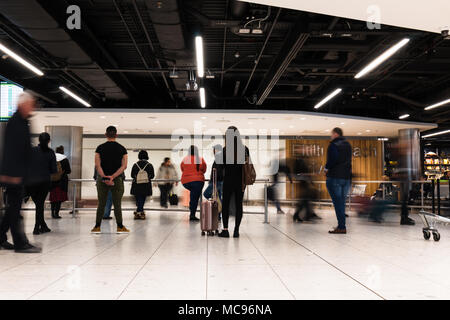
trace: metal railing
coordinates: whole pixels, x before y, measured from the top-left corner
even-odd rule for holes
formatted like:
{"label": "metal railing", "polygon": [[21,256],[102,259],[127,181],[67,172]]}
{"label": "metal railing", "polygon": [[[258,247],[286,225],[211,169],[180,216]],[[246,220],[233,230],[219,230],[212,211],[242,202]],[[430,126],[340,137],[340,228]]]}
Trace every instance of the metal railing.
{"label": "metal railing", "polygon": [[[411,210],[415,207],[422,209],[431,209],[434,214],[437,208],[438,214],[441,214],[440,183],[438,179],[436,183],[433,179],[432,181],[414,180],[407,183],[411,183],[421,184],[421,193],[420,206],[408,206]],[[268,191],[269,179],[257,179],[254,184],[264,184],[263,194],[264,212],[255,212],[245,211],[246,214],[264,214],[264,223],[269,223],[268,205],[269,207]],[[76,212],[80,210],[95,210],[95,208],[77,208],[77,184],[86,183],[94,183],[97,181],[93,179],[70,179],[69,181],[73,186],[73,194],[72,207],[73,217],[76,218]],[[385,200],[386,195],[385,184],[402,184],[406,182],[402,181],[367,180],[356,181],[351,181],[351,190],[353,190],[353,185],[368,184],[381,184],[382,188],[382,199]],[[432,184],[432,205],[425,205],[424,190],[424,184]],[[146,210],[153,211],[189,211],[188,209],[176,208],[146,208]],[[177,183],[181,182],[180,180],[166,179],[155,179],[150,182],[155,185],[162,182],[169,183]],[[326,181],[310,181],[310,182],[319,186],[319,196],[322,190],[322,185],[326,184]],[[320,208],[322,204],[331,204],[331,201],[323,201],[319,197],[319,201],[314,201]],[[293,180],[291,186],[291,192],[293,196],[295,192],[294,184],[302,182],[299,180]],[[350,211],[352,206],[351,192],[350,190],[347,204]],[[299,200],[300,199],[293,198],[284,200],[291,203]],[[285,181],[279,181],[278,184],[286,184],[291,182],[287,180]],[[249,187],[247,187],[247,196],[246,194],[247,202],[249,199]],[[398,204],[389,204],[388,207],[398,207]],[[123,182],[132,182],[132,179],[127,179]],[[122,210],[126,211],[135,209],[123,208]],[[200,209],[203,197],[202,195],[200,198]],[[435,195],[435,188],[437,188],[437,197]],[[205,182],[209,182],[209,179],[205,179]],[[435,204],[437,198],[437,206]]]}
{"label": "metal railing", "polygon": [[[88,211],[89,210],[97,210],[94,208],[77,208],[77,183],[96,183],[97,181],[93,179],[70,179],[69,182],[73,185],[72,191],[73,195],[72,204],[72,217],[75,218],[76,216],[76,212],[80,210]],[[268,200],[267,191],[269,179],[256,179],[254,184],[264,184],[264,212],[254,212],[246,211],[243,213],[250,214],[264,214],[264,223],[269,223],[268,206]],[[176,208],[145,208],[146,210],[151,211],[167,211],[188,212],[188,209]],[[151,182],[152,184],[165,183],[180,183],[182,180],[170,179],[152,179]],[[201,204],[203,200],[203,194],[200,198],[200,211],[201,209]],[[133,179],[125,179],[124,182],[133,182]],[[133,210],[135,209],[121,208],[125,211]],[[209,179],[205,179],[205,182],[209,182]],[[199,209],[196,210],[199,211]]]}

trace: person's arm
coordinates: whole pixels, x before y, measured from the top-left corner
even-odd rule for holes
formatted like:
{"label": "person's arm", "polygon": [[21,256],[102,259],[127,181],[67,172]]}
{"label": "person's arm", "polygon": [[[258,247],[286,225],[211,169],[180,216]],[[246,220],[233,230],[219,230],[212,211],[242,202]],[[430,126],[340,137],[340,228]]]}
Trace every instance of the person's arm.
{"label": "person's arm", "polygon": [[138,169],[136,164],[134,164],[131,171],[131,178],[134,179],[135,179],[137,175]]}
{"label": "person's arm", "polygon": [[52,174],[57,173],[58,169],[57,170],[56,156],[54,152],[50,150],[51,153],[49,167],[50,165],[50,173]]}
{"label": "person's arm", "polygon": [[99,177],[104,178],[106,177],[103,170],[101,166],[101,161],[100,154],[96,152],[95,155],[95,167],[97,172],[97,176],[101,176]]}
{"label": "person's arm", "polygon": [[111,182],[113,180],[122,174],[126,170],[128,161],[128,154],[124,154],[122,158],[122,163],[121,167],[110,177]]}
{"label": "person's arm", "polygon": [[200,169],[203,174],[205,173],[207,169],[207,165],[203,158],[202,157],[202,162],[200,168]]}
{"label": "person's arm", "polygon": [[154,178],[155,176],[154,172],[154,168],[153,168],[152,164],[149,163],[146,169],[148,174],[148,176],[150,180]]}
{"label": "person's arm", "polygon": [[62,167],[63,170],[66,175],[69,175],[71,173],[71,169],[70,164],[67,158],[66,158],[64,159],[63,159],[61,163]]}

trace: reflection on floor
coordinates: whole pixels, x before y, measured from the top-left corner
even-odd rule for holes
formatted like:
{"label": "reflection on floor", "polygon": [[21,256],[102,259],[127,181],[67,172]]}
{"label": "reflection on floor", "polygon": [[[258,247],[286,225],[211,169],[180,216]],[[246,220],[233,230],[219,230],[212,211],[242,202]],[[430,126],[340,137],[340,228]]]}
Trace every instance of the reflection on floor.
{"label": "reflection on floor", "polygon": [[[349,235],[328,235],[326,231],[336,223],[332,211],[326,210],[318,212],[324,219],[315,224],[293,224],[290,213],[282,216],[271,213],[271,224],[263,224],[263,215],[245,215],[239,240],[201,237],[198,224],[189,224],[186,213],[173,213],[151,212],[146,221],[133,221],[130,212],[125,213],[125,225],[133,231],[130,235],[113,234],[115,224],[113,219],[102,224],[103,235],[91,235],[89,231],[94,221],[94,212],[82,212],[73,220],[66,212],[61,220],[48,220],[52,233],[37,236],[29,235],[30,240],[43,246],[43,253],[38,255],[24,255],[0,250],[0,299],[450,299],[450,279],[447,275],[450,262],[450,232],[443,226],[441,242],[425,241],[422,237],[421,226],[403,227],[398,224],[398,215],[387,215],[384,225],[376,225],[354,215],[348,221]],[[31,232],[34,220],[32,212],[27,212],[25,218],[27,231]]]}

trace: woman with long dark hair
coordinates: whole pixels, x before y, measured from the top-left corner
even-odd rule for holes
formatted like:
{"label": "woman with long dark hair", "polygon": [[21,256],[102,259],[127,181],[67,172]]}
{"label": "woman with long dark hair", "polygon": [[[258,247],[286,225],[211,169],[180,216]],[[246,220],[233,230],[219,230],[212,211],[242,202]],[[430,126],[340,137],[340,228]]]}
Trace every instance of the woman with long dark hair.
{"label": "woman with long dark hair", "polygon": [[71,172],[70,164],[67,158],[64,154],[64,148],[62,145],[56,148],[57,172],[51,176],[51,185],[50,198],[51,206],[52,218],[56,219],[60,219],[61,217],[59,214],[61,207],[62,203],[68,200],[68,176]]}
{"label": "woman with long dark hair", "polygon": [[220,237],[228,238],[230,236],[228,229],[230,202],[234,194],[235,210],[235,226],[233,235],[234,239],[239,237],[239,229],[243,214],[243,198],[244,194],[243,177],[243,167],[245,162],[249,160],[249,150],[243,143],[238,129],[231,125],[227,130],[225,136],[225,146],[223,150],[223,183],[222,206],[222,215],[223,229],[219,236]]}
{"label": "woman with long dark hair", "polygon": [[199,200],[201,196],[202,191],[204,184],[204,174],[206,171],[207,165],[203,158],[199,156],[199,152],[197,147],[192,145],[190,148],[189,153],[183,160],[180,165],[182,173],[181,181],[184,187],[190,191],[190,201],[189,205],[190,211],[190,221],[198,221],[199,219],[195,216]]}
{"label": "woman with long dark hair", "polygon": [[36,210],[36,219],[33,234],[37,235],[43,233],[49,232],[51,231],[45,222],[44,215],[44,205],[51,186],[51,175],[57,173],[56,157],[54,151],[49,148],[50,136],[47,132],[44,132],[39,135],[39,145],[32,148],[29,178],[27,182],[27,189],[28,193],[35,204]]}

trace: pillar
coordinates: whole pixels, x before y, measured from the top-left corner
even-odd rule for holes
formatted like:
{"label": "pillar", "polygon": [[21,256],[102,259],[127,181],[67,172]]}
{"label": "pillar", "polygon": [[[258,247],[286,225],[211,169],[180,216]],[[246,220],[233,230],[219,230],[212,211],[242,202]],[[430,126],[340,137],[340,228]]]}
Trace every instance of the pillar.
{"label": "pillar", "polygon": [[[72,171],[68,179],[80,179],[82,176],[82,159],[83,127],[73,126],[46,126],[45,131],[50,134],[51,140],[51,147],[54,151],[58,146],[63,145],[65,153],[70,163]],[[80,184],[77,184],[76,198],[81,199],[81,189]],[[73,199],[72,186],[69,184],[69,200]]]}
{"label": "pillar", "polygon": [[407,169],[408,176],[408,180],[420,180],[422,175],[421,153],[420,140],[420,133],[419,129],[415,128],[410,128],[406,129],[399,129],[399,147],[401,151],[401,155],[402,159],[400,159],[401,165],[403,168]]}

